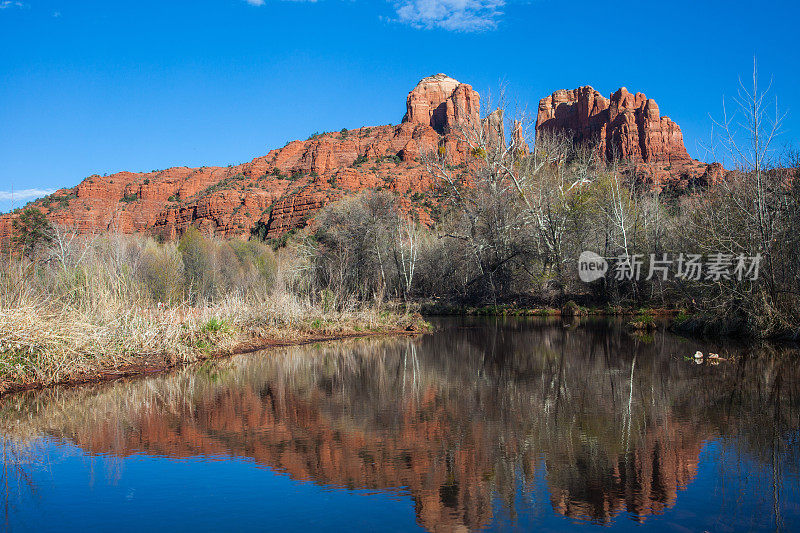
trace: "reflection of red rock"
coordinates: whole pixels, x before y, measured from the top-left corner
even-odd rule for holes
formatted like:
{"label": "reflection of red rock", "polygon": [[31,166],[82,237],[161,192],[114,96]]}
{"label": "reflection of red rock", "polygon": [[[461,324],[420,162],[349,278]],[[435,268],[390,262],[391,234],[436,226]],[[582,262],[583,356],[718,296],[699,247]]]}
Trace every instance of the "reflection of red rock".
{"label": "reflection of red rock", "polygon": [[[698,459],[703,439],[691,428],[672,420],[650,430],[646,435],[643,443],[629,454],[622,452],[617,456],[609,458],[608,470],[599,472],[595,471],[558,472],[564,467],[560,466],[548,470],[557,472],[548,480],[552,505],[556,511],[568,517],[607,522],[624,510],[641,520],[648,515],[659,514],[675,504],[678,490],[685,489],[697,474]],[[587,462],[572,460],[572,465],[581,465]]]}
{"label": "reflection of red rock", "polygon": [[473,425],[469,434],[459,436],[448,423],[452,416],[432,391],[416,405],[406,405],[392,433],[347,426],[322,414],[323,394],[318,391],[302,401],[290,393],[269,388],[260,392],[232,390],[169,416],[145,410],[133,426],[121,434],[119,425],[110,423],[73,436],[77,444],[90,452],[126,455],[138,452],[171,457],[189,457],[199,455],[228,455],[250,457],[258,463],[288,474],[294,479],[359,489],[408,491],[414,500],[419,524],[432,531],[461,531],[488,526],[492,517],[492,491],[485,475],[492,470],[490,438],[482,424]]}
{"label": "reflection of red rock", "polygon": [[[414,500],[418,523],[431,531],[451,531],[482,528],[491,523],[493,515],[493,491],[512,495],[516,489],[503,486],[515,478],[502,479],[504,458],[519,457],[526,479],[533,479],[538,454],[521,450],[528,445],[518,440],[516,433],[502,433],[498,425],[474,419],[431,389],[417,402],[406,403],[386,427],[364,427],[347,416],[337,417],[325,414],[331,398],[319,388],[301,399],[287,390],[267,386],[263,390],[230,389],[191,405],[161,410],[142,410],[130,424],[111,423],[82,429],[71,438],[86,451],[127,455],[139,452],[169,457],[214,456],[242,456],[290,475],[294,479],[357,489],[408,491]],[[547,452],[547,474],[553,508],[564,516],[608,522],[623,509],[640,518],[661,511],[675,504],[678,489],[683,489],[694,478],[702,440],[692,430],[674,421],[649,428],[644,440],[627,455],[621,453],[605,462],[579,448],[568,456],[561,450]]]}
{"label": "reflection of red rock", "polygon": [[610,160],[615,158],[632,164],[637,174],[657,185],[670,184],[684,187],[691,181],[711,182],[722,177],[722,168],[718,164],[710,165],[692,159],[686,151],[680,127],[666,116],[662,116],[656,102],[641,93],[632,94],[624,87],[619,89],[607,99],[589,85],[572,90],[559,90],[540,101],[537,119],[537,132],[566,133],[578,142],[596,143],[600,153]]}

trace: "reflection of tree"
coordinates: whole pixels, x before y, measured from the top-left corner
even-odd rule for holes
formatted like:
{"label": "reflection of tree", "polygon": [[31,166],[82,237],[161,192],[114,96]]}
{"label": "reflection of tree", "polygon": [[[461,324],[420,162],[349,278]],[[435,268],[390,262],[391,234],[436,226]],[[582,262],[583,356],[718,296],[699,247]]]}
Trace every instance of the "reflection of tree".
{"label": "reflection of tree", "polygon": [[[796,350],[781,349],[768,345],[744,350],[742,357],[726,368],[726,372],[716,373],[717,379],[707,381],[704,387],[697,389],[694,401],[703,406],[705,414],[731,447],[738,452],[734,454],[721,454],[715,459],[720,465],[720,475],[734,502],[745,493],[751,492],[750,497],[770,502],[773,524],[777,530],[782,530],[782,524],[780,496],[786,476],[796,479],[800,470],[800,434],[797,430],[800,425],[800,398],[799,394],[800,377]],[[676,410],[691,412],[695,407],[687,402],[676,406]],[[733,474],[749,471],[748,481],[744,482]],[[753,494],[761,486],[770,488],[769,493]],[[742,462],[755,463],[760,469]]]}
{"label": "reflection of tree", "polygon": [[22,494],[26,493],[33,497],[37,496],[37,487],[28,469],[29,466],[42,461],[42,449],[39,445],[38,439],[34,438],[27,440],[8,438],[0,435],[0,449],[2,449],[2,468],[0,472],[0,499],[2,503],[3,523],[6,530],[10,529],[10,518],[13,502],[21,498]]}
{"label": "reflection of tree", "polygon": [[715,435],[739,437],[749,456],[781,473],[790,452],[787,436],[798,424],[798,369],[780,352],[716,367],[698,367],[681,359],[698,347],[668,335],[656,335],[652,343],[643,343],[613,328],[591,322],[569,329],[559,323],[500,322],[489,328],[466,321],[457,331],[414,339],[373,340],[293,348],[264,357],[243,356],[158,378],[98,388],[27,395],[15,415],[33,430],[74,442],[87,451],[124,456],[135,451],[177,457],[201,455],[241,455],[300,479],[344,487],[407,492],[413,497],[419,523],[430,530],[483,527],[493,520],[492,495],[496,494],[513,515],[518,494],[530,492],[536,473],[543,465],[553,508],[565,516],[607,522],[623,510],[640,519],[674,506],[679,492],[693,480],[703,440]]}

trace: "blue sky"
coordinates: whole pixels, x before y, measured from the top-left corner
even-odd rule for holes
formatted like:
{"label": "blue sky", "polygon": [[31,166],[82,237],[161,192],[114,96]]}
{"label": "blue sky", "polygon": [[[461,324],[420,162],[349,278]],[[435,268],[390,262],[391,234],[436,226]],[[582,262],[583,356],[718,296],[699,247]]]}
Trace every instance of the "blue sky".
{"label": "blue sky", "polygon": [[606,95],[622,85],[656,99],[663,113],[681,125],[690,154],[704,156],[699,143],[711,135],[710,113],[720,115],[722,96],[734,94],[739,74],[748,75],[755,54],[765,78],[774,77],[773,91],[788,114],[780,144],[800,141],[800,41],[797,28],[800,10],[795,2],[674,0],[659,2],[464,0],[319,0],[315,2],[267,0],[120,1],[68,0],[0,0],[0,211],[10,209],[7,191],[73,186],[88,175],[126,170],[147,171],[177,165],[223,165],[247,161],[289,141],[319,131],[400,122],[407,93],[421,77],[442,71],[473,86],[483,94],[505,85],[507,94],[535,111],[539,99],[557,89],[590,84]]}

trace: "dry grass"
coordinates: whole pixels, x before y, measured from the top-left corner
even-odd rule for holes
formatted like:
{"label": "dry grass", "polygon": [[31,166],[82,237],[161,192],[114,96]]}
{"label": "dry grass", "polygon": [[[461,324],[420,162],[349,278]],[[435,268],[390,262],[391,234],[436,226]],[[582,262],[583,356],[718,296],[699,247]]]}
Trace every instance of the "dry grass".
{"label": "dry grass", "polygon": [[74,308],[32,305],[0,310],[0,390],[15,385],[34,383],[47,384],[139,364],[147,364],[157,357],[172,364],[191,362],[219,353],[230,353],[239,346],[272,340],[279,341],[301,340],[313,335],[322,336],[387,331],[407,328],[418,319],[406,312],[391,312],[368,308],[342,312],[324,312],[292,295],[277,294],[262,301],[249,301],[243,298],[230,298],[218,304],[199,307],[178,306],[150,308],[137,305],[106,309],[102,315],[91,316]]}
{"label": "dry grass", "polygon": [[[398,330],[419,324],[419,317],[406,309],[351,303],[332,306],[326,300],[298,290],[296,257],[277,262],[270,286],[251,283],[237,287],[218,298],[193,302],[187,293],[164,304],[154,299],[145,282],[153,276],[138,273],[131,265],[137,265],[136,252],[153,249],[153,242],[118,238],[101,244],[84,243],[92,248],[92,254],[81,253],[82,262],[43,260],[38,262],[6,261],[0,269],[0,392],[30,384],[45,385],[71,380],[92,379],[101,374],[138,367],[168,366],[200,360],[215,354],[230,353],[242,347],[320,337]],[[183,273],[158,270],[158,274],[173,280],[180,279]],[[162,245],[168,254],[174,252],[169,245]]]}

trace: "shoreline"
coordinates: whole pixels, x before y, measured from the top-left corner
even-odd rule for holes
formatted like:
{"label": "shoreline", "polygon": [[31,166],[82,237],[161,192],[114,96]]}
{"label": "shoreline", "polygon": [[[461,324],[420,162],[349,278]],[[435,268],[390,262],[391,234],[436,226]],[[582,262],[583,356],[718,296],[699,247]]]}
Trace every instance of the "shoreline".
{"label": "shoreline", "polygon": [[631,319],[628,323],[629,329],[636,331],[645,331],[653,329],[651,319],[669,319],[669,324],[665,329],[675,334],[689,338],[715,340],[728,339],[747,342],[800,343],[800,327],[785,327],[764,335],[755,335],[743,320],[716,321],[703,311],[689,311],[684,308],[612,306],[581,306],[570,300],[560,308],[545,306],[517,306],[513,305],[465,306],[442,304],[422,304],[421,312],[424,317],[450,316],[477,317],[614,317]]}
{"label": "shoreline", "polygon": [[443,304],[422,304],[420,311],[424,317],[433,316],[514,316],[518,317],[527,316],[541,317],[556,316],[630,316],[647,315],[655,317],[676,317],[682,313],[686,313],[686,309],[661,307],[643,307],[639,308],[624,306],[581,306],[570,300],[561,307],[541,306],[490,305],[484,306],[463,306]]}
{"label": "shoreline", "polygon": [[[351,329],[342,331],[320,332],[305,330],[286,330],[284,335],[251,335],[223,349],[219,344],[211,351],[196,350],[190,359],[179,359],[175,353],[139,354],[135,362],[69,374],[57,380],[38,379],[25,382],[10,380],[0,381],[0,400],[15,394],[61,387],[68,388],[165,373],[199,363],[276,348],[352,339],[391,336],[416,336],[432,332],[433,328],[424,320],[429,317],[534,318],[616,317],[630,320],[625,324],[629,333],[646,332],[659,329],[687,338],[714,340],[727,339],[754,343],[767,341],[782,344],[797,344],[800,339],[799,333],[760,337],[738,333],[713,334],[693,328],[681,327],[687,324],[697,324],[701,320],[699,314],[687,314],[684,309],[662,308],[639,308],[615,306],[597,307],[582,307],[570,301],[560,309],[547,307],[481,306],[464,306],[440,305],[433,309],[422,309],[422,317],[406,327],[394,325],[383,329]],[[656,328],[653,319],[670,320],[668,325]]]}
{"label": "shoreline", "polygon": [[166,373],[174,370],[188,367],[195,364],[222,359],[237,355],[250,354],[272,348],[300,346],[322,342],[329,342],[352,339],[389,336],[414,336],[429,333],[431,329],[423,328],[406,329],[395,328],[378,331],[357,331],[326,334],[315,334],[293,338],[267,337],[241,342],[230,349],[201,355],[190,361],[174,361],[169,354],[142,356],[142,361],[113,368],[103,369],[91,374],[85,373],[69,376],[57,381],[49,382],[39,380],[26,383],[0,382],[0,400],[15,394],[61,387],[67,388],[111,382],[128,378],[135,378]]}

